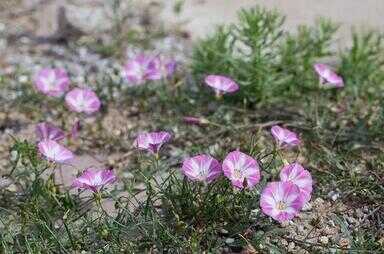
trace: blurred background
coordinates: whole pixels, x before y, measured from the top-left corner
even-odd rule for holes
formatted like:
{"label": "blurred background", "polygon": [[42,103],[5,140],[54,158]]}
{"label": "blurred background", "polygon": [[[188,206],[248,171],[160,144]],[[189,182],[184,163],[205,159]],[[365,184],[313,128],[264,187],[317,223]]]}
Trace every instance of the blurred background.
{"label": "blurred background", "polygon": [[[25,32],[38,36],[50,36],[58,32],[66,21],[83,32],[90,34],[105,32],[113,28],[118,23],[126,29],[135,27],[138,23],[134,21],[134,17],[139,18],[139,22],[146,23],[157,23],[161,21],[165,29],[177,29],[181,27],[193,39],[201,37],[213,31],[214,25],[236,21],[236,12],[241,8],[247,8],[257,5],[265,6],[270,9],[275,8],[287,16],[285,26],[289,29],[301,24],[312,24],[319,16],[329,18],[342,25],[337,37],[339,43],[347,43],[351,27],[358,29],[367,29],[384,30],[384,0],[367,0],[363,2],[359,0],[293,0],[289,1],[283,0],[154,0],[41,0],[0,0],[0,20],[2,29],[6,28],[9,33],[15,34]],[[60,31],[64,33],[69,31]]]}

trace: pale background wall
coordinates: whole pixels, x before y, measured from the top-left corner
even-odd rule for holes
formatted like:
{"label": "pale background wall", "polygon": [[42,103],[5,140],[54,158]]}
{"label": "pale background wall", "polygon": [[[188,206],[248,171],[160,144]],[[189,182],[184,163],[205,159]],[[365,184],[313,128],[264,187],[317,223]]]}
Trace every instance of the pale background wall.
{"label": "pale background wall", "polygon": [[192,34],[193,38],[197,38],[205,35],[211,31],[216,24],[232,22],[236,20],[236,12],[241,8],[248,8],[258,4],[270,8],[275,8],[287,16],[286,23],[286,27],[291,29],[300,24],[312,24],[320,16],[329,18],[342,24],[338,37],[340,43],[344,43],[349,36],[351,26],[361,30],[374,29],[384,32],[384,0],[186,0],[184,8],[179,17],[171,14],[172,6],[175,0],[163,0],[166,6],[165,10],[161,15],[170,22],[178,22],[184,20],[188,20],[186,27]]}
{"label": "pale background wall", "polygon": [[[160,18],[166,27],[172,27],[183,22],[185,28],[191,35],[192,39],[200,38],[212,31],[217,24],[228,23],[236,20],[236,12],[242,8],[249,8],[256,5],[260,5],[269,8],[276,8],[287,17],[285,27],[290,30],[301,24],[312,24],[320,16],[329,18],[342,25],[336,39],[338,45],[348,44],[351,27],[361,30],[375,29],[384,32],[384,0],[185,0],[184,6],[179,16],[173,12],[173,7],[178,0],[121,0],[123,8],[137,13],[150,3],[151,15],[155,20]],[[106,11],[113,0],[0,0],[0,13],[16,11],[15,3],[20,3],[27,8],[32,7],[38,3],[42,3],[33,14],[35,18],[34,22],[18,20],[12,24],[28,27],[39,35],[45,35],[50,34],[56,30],[57,8],[61,6],[66,6],[68,19],[76,25],[87,31],[95,32],[99,29],[109,29],[111,13]]]}

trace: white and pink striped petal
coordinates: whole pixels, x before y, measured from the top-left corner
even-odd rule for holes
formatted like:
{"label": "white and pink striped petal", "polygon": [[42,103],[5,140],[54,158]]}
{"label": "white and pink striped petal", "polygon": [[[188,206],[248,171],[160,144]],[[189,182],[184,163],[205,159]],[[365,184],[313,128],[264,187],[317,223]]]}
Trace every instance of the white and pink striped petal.
{"label": "white and pink striped petal", "polygon": [[294,184],[300,189],[300,193],[304,202],[308,202],[310,200],[312,191],[312,187],[313,183],[311,175],[309,171],[305,170],[303,166],[298,163],[293,163],[283,167],[280,173],[280,177],[281,181],[286,182],[290,182]]}
{"label": "white and pink striped petal", "polygon": [[337,74],[327,65],[319,63],[315,64],[314,63],[314,68],[317,73],[319,76],[321,83],[327,86],[332,87],[340,88],[344,86],[344,82],[342,77]]}
{"label": "white and pink striped petal", "polygon": [[290,182],[272,182],[267,184],[267,185],[262,192],[260,201],[260,205],[263,213],[271,217],[281,223],[282,222],[291,220],[298,214],[302,207],[303,207],[304,203],[300,196],[300,191],[297,186]]}
{"label": "white and pink striped petal", "polygon": [[208,75],[205,79],[206,86],[207,85],[211,87],[215,90],[217,96],[219,96],[226,93],[232,93],[236,92],[239,88],[238,84],[230,78],[225,76],[219,75]]}
{"label": "white and pink striped petal", "polygon": [[47,160],[55,162],[60,163],[68,162],[69,160],[73,159],[74,156],[72,152],[66,148],[55,141],[51,140],[43,140],[38,143],[38,149],[39,151]]}
{"label": "white and pink striped petal", "polygon": [[88,189],[94,192],[98,192],[103,187],[116,181],[117,178],[113,171],[114,170],[109,169],[97,170],[90,168],[84,171],[81,175],[73,181],[72,187],[76,187],[82,189]]}
{"label": "white and pink striped petal", "polygon": [[99,111],[100,107],[101,107],[101,103],[98,97],[95,93],[95,92],[88,88],[75,88],[68,92],[65,98],[65,100],[67,107],[71,110],[75,112],[81,113],[82,112],[87,114],[91,114],[95,112]]}
{"label": "white and pink striped petal", "polygon": [[143,54],[138,54],[133,58],[127,61],[126,65],[124,66],[123,75],[131,85],[139,85],[144,84],[148,80],[157,80],[162,78],[160,67],[160,59],[156,56],[151,56]]}
{"label": "white and pink striped petal", "polygon": [[69,79],[67,73],[64,69],[60,68],[44,68],[38,72],[35,76],[34,81],[35,86],[37,90],[46,95],[54,97],[60,97],[68,90],[69,86]]}
{"label": "white and pink striped petal", "polygon": [[245,188],[252,189],[260,180],[260,168],[256,160],[250,156],[239,151],[231,151],[226,157],[223,162],[223,170],[224,174],[231,182],[233,186],[239,189]]}
{"label": "white and pink striped petal", "polygon": [[276,125],[271,128],[271,133],[274,137],[280,147],[285,148],[289,148],[293,147],[298,146],[301,142],[297,134],[285,128],[284,128]]}
{"label": "white and pink striped petal", "polygon": [[202,154],[204,155],[199,155],[186,159],[183,163],[182,167],[182,171],[190,180],[210,183],[219,177],[222,173],[221,166],[219,162],[211,156]]}
{"label": "white and pink striped petal", "polygon": [[137,137],[134,142],[134,146],[139,149],[142,150],[147,150],[155,154],[157,154],[162,146],[164,144],[170,140],[171,138],[171,134],[167,132],[163,131],[159,132],[142,133],[137,136]]}
{"label": "white and pink striped petal", "polygon": [[37,138],[39,141],[44,140],[50,140],[59,141],[65,138],[66,135],[65,135],[64,131],[57,127],[51,123],[47,122],[43,122],[36,125],[35,131]]}

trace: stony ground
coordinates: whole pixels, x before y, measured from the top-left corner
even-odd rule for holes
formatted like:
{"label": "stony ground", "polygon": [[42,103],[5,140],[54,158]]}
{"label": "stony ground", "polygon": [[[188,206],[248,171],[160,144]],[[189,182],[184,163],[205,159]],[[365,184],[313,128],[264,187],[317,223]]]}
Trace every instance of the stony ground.
{"label": "stony ground", "polygon": [[[58,24],[52,25],[53,29],[49,28],[43,31],[36,24],[36,12],[42,12],[38,7],[35,11],[34,5],[26,6],[15,5],[11,12],[3,12],[0,24],[0,75],[12,84],[1,90],[0,99],[0,172],[7,172],[9,164],[9,149],[13,142],[12,137],[34,140],[34,126],[37,121],[69,117],[49,108],[34,108],[33,91],[29,88],[31,81],[31,74],[41,67],[52,63],[59,66],[65,66],[70,73],[72,80],[76,83],[87,82],[95,88],[100,81],[100,71],[107,72],[119,82],[120,77],[116,74],[120,69],[126,57],[139,48],[137,44],[125,44],[112,52],[108,49],[95,47],[101,40],[104,45],[114,41],[109,33],[89,33],[90,28],[79,25],[72,27],[70,22],[64,21],[67,31],[57,30]],[[157,120],[165,116],[174,117],[175,113],[167,109],[160,118],[156,112],[148,111],[148,107],[143,107],[142,103],[134,98],[126,98],[131,101],[123,108],[112,100],[108,105],[103,105],[108,109],[103,114],[100,124],[96,124],[97,119],[87,118],[87,125],[82,132],[83,140],[72,143],[70,147],[80,155],[74,165],[64,167],[60,176],[65,187],[78,170],[88,165],[112,165],[122,178],[132,178],[132,174],[129,170],[132,164],[137,163],[132,152],[132,140],[139,130],[159,127],[161,123]],[[339,198],[340,194],[336,188],[326,196],[314,198],[299,217],[291,222],[281,226],[282,233],[278,239],[271,235],[269,241],[284,246],[289,252],[310,253],[306,248],[310,244],[318,246],[319,251],[324,251],[324,246],[338,246],[338,249],[329,249],[330,253],[353,247],[350,232],[371,228],[371,217],[378,216],[377,212],[382,210],[382,204],[375,207],[357,207],[341,202]],[[187,60],[190,44],[187,33],[181,29],[164,31],[148,13],[159,6],[141,6],[136,13],[126,12],[128,23],[139,33],[146,29],[155,34],[160,34],[153,44],[156,51],[171,55],[184,64]],[[181,144],[176,143],[170,146],[167,152],[177,159],[182,157],[180,150]],[[194,134],[175,127],[174,131],[175,135]],[[111,97],[118,96],[117,92],[101,91]],[[233,240],[229,237],[225,240],[230,247]],[[10,189],[15,188],[14,184],[4,183]],[[243,253],[258,253],[251,248]],[[141,42],[151,38],[134,38]],[[384,232],[380,244],[384,247]],[[268,249],[268,246],[256,246],[262,249]],[[230,252],[229,248],[224,248],[222,252]],[[183,145],[190,146],[188,139]],[[76,34],[77,29],[82,30],[81,34]],[[39,30],[39,33],[33,33],[34,30]],[[261,232],[250,232],[255,235]],[[138,185],[138,189],[143,187]]]}

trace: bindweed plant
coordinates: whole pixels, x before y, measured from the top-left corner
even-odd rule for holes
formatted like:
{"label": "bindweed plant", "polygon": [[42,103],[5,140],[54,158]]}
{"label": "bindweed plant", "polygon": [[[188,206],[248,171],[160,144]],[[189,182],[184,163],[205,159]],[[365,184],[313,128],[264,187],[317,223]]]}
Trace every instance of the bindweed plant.
{"label": "bindweed plant", "polygon": [[[279,222],[283,222],[293,219],[310,199],[312,190],[312,181],[310,173],[297,163],[286,165],[278,176],[271,173],[270,166],[278,164],[259,160],[238,150],[228,153],[221,163],[210,155],[202,154],[185,159],[180,168],[171,167],[159,177],[159,163],[166,167],[166,163],[159,161],[162,146],[171,141],[171,136],[168,132],[141,133],[134,142],[135,148],[149,152],[149,156],[153,156],[153,175],[143,176],[145,187],[144,192],[136,193],[118,184],[113,191],[108,187],[119,180],[112,169],[102,169],[86,168],[73,182],[71,186],[64,186],[56,180],[57,171],[62,163],[69,163],[70,158],[58,148],[43,150],[30,143],[16,140],[12,150],[15,165],[22,162],[22,167],[15,167],[7,177],[21,186],[13,191],[1,190],[1,199],[14,199],[11,205],[3,207],[0,213],[2,231],[0,238],[4,252],[15,250],[22,252],[47,250],[65,252],[83,250],[93,252],[100,249],[115,252],[120,251],[199,252],[205,250],[216,250],[228,245],[232,248],[240,247],[253,239],[253,229],[262,228],[271,223],[260,211]],[[285,163],[283,152],[300,144],[297,134],[276,125],[272,132],[277,144],[270,156]],[[56,142],[64,138],[64,132],[53,126],[45,123],[37,125],[37,137],[44,137],[45,142]],[[113,202],[115,209],[106,209],[104,203],[109,200]],[[236,243],[225,242],[228,237],[236,239]],[[270,183],[264,188],[268,179],[279,180]],[[79,192],[74,192],[72,188],[77,188]],[[14,229],[15,224],[20,228]]]}

